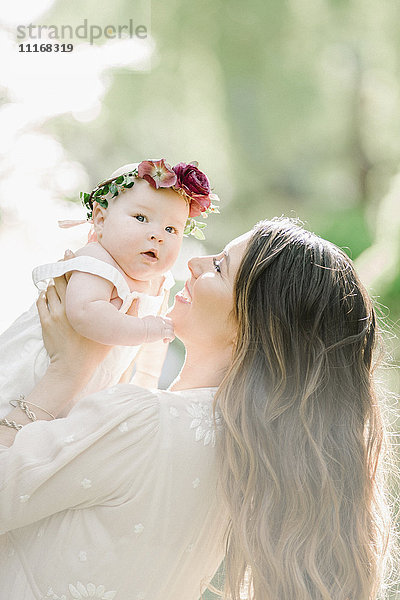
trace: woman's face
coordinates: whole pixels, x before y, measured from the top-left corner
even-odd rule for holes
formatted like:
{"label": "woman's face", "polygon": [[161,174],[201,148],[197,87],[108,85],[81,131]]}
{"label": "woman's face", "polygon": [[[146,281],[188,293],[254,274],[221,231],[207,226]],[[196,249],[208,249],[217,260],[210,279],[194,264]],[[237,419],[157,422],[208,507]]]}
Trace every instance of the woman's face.
{"label": "woman's face", "polygon": [[173,320],[175,333],[185,344],[191,343],[208,345],[214,349],[225,347],[233,342],[236,328],[230,316],[233,306],[233,289],[235,278],[251,233],[251,231],[231,241],[220,254],[193,258],[187,263],[192,277],[187,280],[182,291],[176,294],[174,304],[168,315]]}

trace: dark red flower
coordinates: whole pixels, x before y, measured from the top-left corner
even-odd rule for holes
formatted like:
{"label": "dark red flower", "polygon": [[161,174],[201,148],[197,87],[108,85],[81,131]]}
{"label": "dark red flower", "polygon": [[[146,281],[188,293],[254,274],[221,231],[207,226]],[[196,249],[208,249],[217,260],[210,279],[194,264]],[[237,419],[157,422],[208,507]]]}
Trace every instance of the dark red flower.
{"label": "dark red flower", "polygon": [[190,196],[207,196],[210,194],[211,190],[208,178],[204,173],[197,168],[197,163],[192,163],[188,164],[184,163],[178,163],[176,166],[172,167],[177,176],[177,180],[174,187],[181,188]]}

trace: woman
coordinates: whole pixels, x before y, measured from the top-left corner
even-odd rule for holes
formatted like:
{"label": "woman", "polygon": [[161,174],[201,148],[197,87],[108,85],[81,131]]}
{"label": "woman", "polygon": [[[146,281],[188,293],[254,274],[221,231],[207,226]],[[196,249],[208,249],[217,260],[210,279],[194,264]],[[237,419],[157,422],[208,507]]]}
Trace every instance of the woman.
{"label": "woman", "polygon": [[259,223],[253,230],[230,243],[220,255],[191,259],[188,264],[192,275],[170,310],[176,334],[186,345],[185,367],[168,392],[149,392],[132,385],[120,385],[81,400],[65,419],[51,420],[82,388],[107,349],[76,335],[69,326],[64,315],[65,281],[57,281],[38,302],[44,338],[52,364],[27,401],[39,420],[32,424],[27,411],[16,407],[6,418],[24,427],[17,433],[11,425],[0,427],[1,450],[0,533],[4,532],[0,575],[4,597],[18,600],[88,598],[197,600],[200,582],[207,583],[225,555],[225,597],[239,600],[246,573],[255,600],[370,600],[377,597],[390,528],[388,510],[380,483],[385,433],[372,379],[372,357],[377,335],[374,309],[347,256],[332,244],[308,232],[287,218]]}

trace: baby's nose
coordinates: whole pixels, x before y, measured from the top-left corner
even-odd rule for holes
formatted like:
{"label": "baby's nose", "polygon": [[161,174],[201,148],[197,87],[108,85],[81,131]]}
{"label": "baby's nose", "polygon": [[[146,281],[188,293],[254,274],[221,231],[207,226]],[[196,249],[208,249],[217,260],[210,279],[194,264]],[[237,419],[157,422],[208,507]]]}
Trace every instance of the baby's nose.
{"label": "baby's nose", "polygon": [[161,233],[153,232],[154,233],[150,234],[150,240],[154,240],[159,242],[160,243],[164,242],[163,241],[163,237]]}

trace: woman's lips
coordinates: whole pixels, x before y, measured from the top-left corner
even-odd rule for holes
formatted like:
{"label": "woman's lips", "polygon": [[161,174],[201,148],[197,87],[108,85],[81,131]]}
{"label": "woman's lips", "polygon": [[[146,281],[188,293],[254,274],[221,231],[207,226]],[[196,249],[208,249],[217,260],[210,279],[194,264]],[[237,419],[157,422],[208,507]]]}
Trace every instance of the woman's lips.
{"label": "woman's lips", "polygon": [[192,298],[188,288],[187,283],[186,282],[184,287],[181,291],[177,293],[175,297],[181,302],[187,304],[191,304],[192,300]]}

